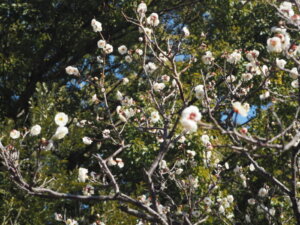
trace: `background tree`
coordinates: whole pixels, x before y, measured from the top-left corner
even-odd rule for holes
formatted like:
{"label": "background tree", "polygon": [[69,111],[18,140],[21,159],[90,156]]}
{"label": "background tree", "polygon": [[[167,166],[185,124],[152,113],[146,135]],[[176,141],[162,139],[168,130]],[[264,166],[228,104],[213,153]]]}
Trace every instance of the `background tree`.
{"label": "background tree", "polygon": [[[19,128],[24,126],[28,128],[37,123],[48,129],[41,134],[46,138],[42,142],[50,140],[57,126],[53,122],[53,116],[60,111],[67,113],[72,119],[67,123],[71,135],[55,146],[56,151],[46,152],[33,148],[37,143],[29,139],[25,146],[14,143],[17,149],[22,149],[21,158],[26,161],[22,165],[28,179],[34,177],[41,179],[55,177],[56,181],[51,188],[65,192],[78,193],[83,185],[77,182],[77,167],[88,167],[90,171],[98,168],[97,161],[91,157],[98,152],[100,147],[102,155],[106,155],[119,148],[111,146],[113,142],[103,141],[102,132],[107,128],[112,129],[108,113],[103,104],[105,100],[102,92],[99,73],[105,74],[106,90],[109,106],[113,113],[120,102],[114,97],[117,89],[123,93],[131,97],[147,110],[142,112],[146,117],[146,122],[155,106],[150,104],[152,97],[143,91],[149,89],[143,69],[139,65],[123,63],[118,65],[119,60],[124,58],[116,52],[105,61],[105,66],[99,66],[95,56],[89,57],[82,63],[67,58],[79,54],[84,55],[90,51],[81,49],[83,42],[78,42],[78,53],[76,47],[70,46],[71,55],[63,54],[64,61],[57,61],[51,68],[59,66],[61,71],[68,65],[78,65],[82,76],[76,82],[70,82],[64,86],[60,86],[73,78],[69,76],[56,78],[59,84],[41,84],[37,86],[37,92],[33,95],[33,88],[29,88],[32,96],[28,113],[26,107],[28,101],[22,98],[21,92],[9,94],[7,100],[14,96],[17,102],[24,104],[25,113],[15,120],[3,122],[3,135],[7,135],[13,128]],[[207,50],[211,50],[216,58],[214,66],[221,65],[218,69],[205,67],[202,63],[197,64],[182,73],[180,79],[182,83],[184,97],[188,99],[193,96],[191,89],[199,84],[204,84],[202,75],[213,71],[216,75],[212,82],[216,82],[217,96],[227,97],[229,88],[224,83],[224,79],[231,74],[239,76],[243,69],[242,64],[235,66],[230,66],[227,72],[222,71],[224,59],[220,59],[225,50],[230,53],[235,49],[244,49],[249,50],[256,48],[261,51],[261,57],[268,56],[265,46],[269,28],[274,24],[274,11],[260,2],[242,3],[235,1],[229,1],[219,6],[215,1],[208,1],[204,3],[195,4],[191,2],[171,7],[161,4],[162,8],[159,18],[166,25],[156,28],[158,41],[162,44],[162,48],[167,49],[167,39],[172,40],[173,52],[179,51],[175,66],[183,70],[191,55],[200,59]],[[155,157],[160,147],[154,135],[150,133],[141,134],[142,129],[127,123],[124,129],[125,139],[130,145],[130,151],[125,151],[121,158],[125,163],[125,169],[112,168],[112,172],[117,173],[122,190],[130,193],[131,197],[141,196],[147,186],[143,173],[136,173],[144,168],[148,168]],[[94,207],[102,207],[97,205],[83,204],[73,207],[78,203],[62,201],[58,205],[54,204],[51,212],[50,207],[47,211],[50,215],[59,208],[67,208],[68,217],[76,217],[84,221],[93,222],[95,215]],[[187,168],[184,175],[192,174],[199,177],[204,185],[200,187],[200,195],[210,191],[208,186],[209,182],[216,182],[220,172],[203,164],[191,171]],[[223,129],[230,130],[238,125],[232,119],[231,103],[227,98],[213,117],[218,120]],[[192,150],[200,154],[188,164],[194,167],[193,163],[205,160],[204,147],[198,138],[205,133],[201,131],[186,144],[175,145],[175,149]],[[183,220],[187,222],[191,215],[181,217],[180,209],[192,196],[178,195],[178,186],[168,187],[168,193],[173,197],[177,195],[174,206],[170,207],[172,212],[178,211],[178,221]],[[124,32],[130,38],[117,42],[109,34],[103,33],[105,39],[116,47],[125,43],[131,50],[142,44],[134,44],[138,37],[138,29],[132,26],[132,32]],[[224,160],[223,164],[228,161],[225,156],[229,157],[230,164],[235,165],[239,160],[240,154],[232,154],[232,148],[226,148],[212,157],[216,160]],[[239,207],[233,207],[237,220],[244,221],[244,212],[240,209],[249,195],[248,191],[241,191],[239,197],[234,196],[240,203]],[[224,185],[217,196],[224,198],[228,191],[239,189],[239,184],[228,186],[231,176],[222,181]],[[185,105],[196,104],[195,96],[190,100],[186,102],[177,97],[175,107],[179,116]],[[182,157],[182,153],[174,151],[166,156],[167,162],[171,164]],[[211,131],[208,135],[218,137],[218,144],[226,143],[230,140],[216,131]],[[187,24],[192,34],[189,38],[182,40],[182,29]],[[86,147],[81,140],[85,136],[92,137],[94,144]],[[250,104],[258,107],[257,115],[263,116],[259,105],[266,105],[255,99]],[[43,169],[37,173],[35,169],[37,164],[34,158],[43,160]],[[156,81],[166,71],[163,69],[156,72],[152,78]],[[73,29],[76,23],[65,25],[72,32],[85,33],[81,30]],[[90,37],[88,44],[95,48],[98,38]],[[262,180],[253,184],[254,192],[266,181]],[[23,106],[18,109],[12,107],[15,114],[7,115],[14,118],[22,110]],[[131,8],[124,12],[129,16],[134,16],[133,6],[127,2]],[[123,77],[128,77],[131,85],[121,86]],[[116,224],[103,212],[103,217],[107,223]],[[24,87],[21,81],[9,80],[12,85],[19,83],[22,90]],[[256,128],[253,124],[251,128],[259,135],[260,121]],[[270,219],[264,215],[258,218],[258,223]],[[165,178],[158,176],[155,183],[162,184]],[[85,18],[87,27],[90,31],[90,21],[94,15],[89,18]],[[71,184],[71,189],[58,186],[66,183]],[[231,93],[229,100],[241,100]],[[152,52],[146,62],[156,59]],[[253,85],[260,85],[260,79],[254,79]],[[91,100],[94,93],[102,104],[98,104],[96,99]],[[261,23],[253,23],[248,18],[258,19]],[[76,124],[84,119],[88,120],[87,124]],[[183,48],[177,49],[175,43],[181,43]],[[152,6],[155,11],[160,12],[154,5],[150,4],[149,11]],[[117,119],[118,114],[112,113],[113,120]],[[45,216],[39,221],[50,221]],[[218,216],[215,220],[222,220],[222,215]],[[248,165],[250,161],[244,160],[243,164]],[[211,217],[207,223],[214,223]],[[46,203],[38,202],[37,207]],[[105,21],[101,20],[105,31]],[[194,14],[187,14],[192,11],[198,12]],[[66,39],[71,37],[76,35],[67,35]],[[221,118],[227,114],[227,120]],[[160,133],[156,131],[155,135],[159,137]],[[43,81],[51,81],[43,77]],[[25,220],[27,215],[21,214]],[[117,18],[123,19],[118,13]],[[123,123],[117,123],[118,128]],[[92,213],[92,219],[87,215]],[[77,127],[85,126],[82,130]],[[192,206],[189,213],[194,211]],[[266,129],[262,129],[262,135]],[[228,170],[224,177],[228,176]],[[167,200],[163,199],[163,205]],[[190,158],[187,153],[186,159]],[[155,91],[151,94],[156,95]]]}

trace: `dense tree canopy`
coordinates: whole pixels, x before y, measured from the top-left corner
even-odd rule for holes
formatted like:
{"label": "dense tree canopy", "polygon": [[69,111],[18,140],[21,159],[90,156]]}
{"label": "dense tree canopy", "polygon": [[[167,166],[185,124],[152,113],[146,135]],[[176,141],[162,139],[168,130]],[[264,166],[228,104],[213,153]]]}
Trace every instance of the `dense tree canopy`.
{"label": "dense tree canopy", "polygon": [[74,224],[119,224],[300,224],[299,185],[299,79],[299,1],[266,1],[214,0],[200,1],[169,0],[139,2],[132,0],[110,1],[86,1],[6,1],[0,4],[1,32],[0,116],[1,140],[0,216],[3,224]]}

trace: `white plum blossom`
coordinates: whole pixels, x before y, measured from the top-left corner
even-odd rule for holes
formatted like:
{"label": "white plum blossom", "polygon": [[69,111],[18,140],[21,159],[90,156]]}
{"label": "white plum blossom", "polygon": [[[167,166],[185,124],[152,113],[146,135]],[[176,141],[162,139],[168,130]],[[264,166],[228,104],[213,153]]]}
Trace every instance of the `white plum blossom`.
{"label": "white plum blossom", "polygon": [[68,128],[63,126],[59,126],[56,131],[53,137],[55,139],[62,139],[69,133]]}
{"label": "white plum blossom", "polygon": [[152,123],[155,123],[159,121],[160,119],[159,113],[157,111],[153,111],[151,114],[151,119],[150,119]]}
{"label": "white plum blossom", "polygon": [[253,77],[254,76],[250,73],[243,73],[241,77],[242,81],[250,81]]}
{"label": "white plum blossom", "polygon": [[236,166],[233,171],[234,171],[235,174],[238,174],[242,172],[242,167],[238,165],[236,165]]}
{"label": "white plum blossom", "polygon": [[66,113],[60,112],[56,114],[54,119],[56,124],[57,124],[57,125],[62,127],[66,125],[68,121],[68,115],[64,114]]}
{"label": "white plum blossom", "polygon": [[202,135],[201,138],[202,143],[205,145],[211,144],[210,143],[210,139],[208,135]]}
{"label": "white plum blossom", "polygon": [[236,77],[233,75],[228,76],[226,78],[226,82],[231,83],[235,81],[236,81]]}
{"label": "white plum blossom", "polygon": [[115,160],[117,165],[119,168],[123,168],[124,167],[124,163],[121,158],[116,158]]}
{"label": "white plum blossom", "polygon": [[205,56],[204,54],[201,58],[203,63],[207,65],[210,65],[215,58],[213,57],[211,51],[206,51]]}
{"label": "white plum blossom", "polygon": [[298,71],[296,67],[295,67],[291,69],[289,75],[292,79],[298,79],[299,75]]}
{"label": "white plum blossom", "polygon": [[166,62],[168,59],[166,55],[168,54],[165,52],[161,52],[159,55],[159,59],[164,62]]}
{"label": "white plum blossom", "polygon": [[269,209],[269,212],[271,216],[275,216],[276,212],[277,211],[273,208]]}
{"label": "white plum blossom", "polygon": [[227,201],[230,203],[232,203],[234,201],[234,197],[232,195],[228,195],[227,197]]}
{"label": "white plum blossom", "polygon": [[78,225],[78,222],[75,220],[71,219],[67,219],[66,223],[65,221],[66,225]]}
{"label": "white plum blossom", "polygon": [[96,19],[92,19],[91,23],[92,29],[93,27],[94,32],[101,32],[102,30],[102,26],[101,22],[97,21]]}
{"label": "white plum blossom", "polygon": [[261,73],[261,71],[259,67],[257,66],[255,61],[253,61],[248,63],[244,66],[246,66],[246,70],[251,73],[253,74],[260,75]]}
{"label": "white plum blossom", "polygon": [[92,97],[91,101],[96,104],[100,103],[99,102],[99,100],[96,94],[95,93]]}
{"label": "white plum blossom", "polygon": [[117,165],[117,163],[113,158],[109,158],[107,161],[107,165],[109,166],[113,166]]}
{"label": "white plum blossom", "polygon": [[103,49],[106,45],[106,41],[104,40],[99,40],[97,43],[98,48],[99,48]]}
{"label": "white plum blossom", "polygon": [[246,58],[250,61],[255,61],[259,55],[259,51],[255,50],[251,50],[251,51],[246,52]]}
{"label": "white plum blossom", "polygon": [[169,82],[170,80],[170,76],[166,75],[163,75],[161,78],[163,82]]}
{"label": "white plum blossom", "polygon": [[218,210],[220,214],[224,214],[225,212],[225,208],[221,205],[220,205]]}
{"label": "white plum blossom", "polygon": [[90,196],[94,194],[94,187],[90,185],[88,185],[84,187],[82,191],[84,196]]}
{"label": "white plum blossom", "polygon": [[84,183],[88,178],[88,174],[87,176],[88,172],[88,169],[80,167],[78,171],[78,180],[79,182],[83,182]]}
{"label": "white plum blossom", "polygon": [[86,137],[86,136],[82,138],[82,140],[85,145],[91,145],[93,141],[90,137]]}
{"label": "white plum blossom", "polygon": [[234,52],[230,54],[227,58],[227,62],[231,63],[232,64],[236,64],[241,61],[242,57],[241,53],[239,52],[241,51],[235,50]]}
{"label": "white plum blossom", "polygon": [[160,169],[164,170],[168,169],[167,162],[165,160],[161,160],[159,163],[159,165]]}
{"label": "white plum blossom", "polygon": [[191,150],[187,150],[187,154],[191,157],[193,158],[196,154],[196,152]]}
{"label": "white plum blossom", "polygon": [[146,20],[147,24],[151,25],[152,26],[158,26],[160,22],[159,19],[159,17],[157,13],[152,13]]}
{"label": "white plum blossom", "polygon": [[204,200],[203,200],[206,205],[210,206],[212,204],[212,200],[208,197],[205,197]]}
{"label": "white plum blossom", "polygon": [[197,107],[192,105],[184,109],[181,116],[181,121],[180,119],[181,124],[186,130],[190,132],[194,132],[197,131],[197,122],[201,120],[202,116],[202,115]]}
{"label": "white plum blossom", "polygon": [[123,94],[119,91],[117,91],[116,96],[117,100],[122,101],[123,98]]}
{"label": "white plum blossom", "polygon": [[157,82],[153,84],[153,89],[158,92],[159,91],[163,90],[165,88],[165,84],[163,83],[157,83]]}
{"label": "white plum blossom", "polygon": [[294,10],[292,8],[292,3],[290,2],[285,1],[281,3],[279,7],[280,12],[284,14],[284,15],[288,17],[292,17],[294,14]]}
{"label": "white plum blossom", "polygon": [[131,109],[133,108],[123,110],[121,106],[118,106],[116,109],[118,115],[121,121],[126,122],[128,122],[126,121],[135,115],[135,110]]}
{"label": "white plum blossom", "polygon": [[262,187],[262,189],[261,187],[258,193],[258,196],[261,197],[266,197],[268,194],[268,190],[266,188]]}
{"label": "white plum blossom", "polygon": [[255,166],[251,163],[249,166],[249,170],[252,171],[256,170],[255,169]]}
{"label": "white plum blossom", "polygon": [[113,52],[113,46],[109,44],[106,44],[103,49],[103,51],[106,53],[104,54],[109,54]]}
{"label": "white plum blossom", "polygon": [[286,33],[286,29],[281,27],[277,27],[275,26],[271,28],[271,32],[274,33],[280,33],[285,34]]}
{"label": "white plum blossom", "polygon": [[262,72],[264,76],[267,76],[269,73],[269,68],[265,65],[263,65],[261,69]]}
{"label": "white plum blossom", "polygon": [[78,68],[71,66],[69,66],[65,68],[65,70],[68,75],[72,75],[79,76],[80,74],[79,70],[78,69]]}
{"label": "white plum blossom", "polygon": [[55,213],[54,216],[56,221],[63,221],[63,216],[61,214]]}
{"label": "white plum blossom", "polygon": [[126,57],[125,55],[125,60],[127,63],[131,63],[133,61],[131,56],[127,55]]}
{"label": "white plum blossom", "polygon": [[53,147],[54,149],[54,144],[53,140],[49,140],[47,145],[46,145],[44,149],[46,150],[44,151],[48,151],[52,149]]}
{"label": "white plum blossom", "polygon": [[150,62],[146,64],[145,67],[145,71],[148,73],[153,73],[157,68],[157,66],[152,62]]}
{"label": "white plum blossom", "polygon": [[251,223],[251,219],[249,215],[247,214],[246,213],[245,218],[246,222],[250,224]]}
{"label": "white plum blossom", "polygon": [[283,33],[285,34],[277,34],[275,35],[281,39],[282,47],[283,50],[288,50],[290,46],[290,37],[288,33]]}
{"label": "white plum blossom", "polygon": [[267,49],[269,52],[273,52],[278,53],[282,52],[283,48],[282,50],[282,42],[280,38],[278,37],[272,37],[274,38],[269,38],[267,41]]}
{"label": "white plum blossom", "polygon": [[143,50],[141,49],[136,49],[135,52],[140,56],[144,55],[143,54]]}
{"label": "white plum blossom", "polygon": [[248,198],[248,204],[251,205],[255,205],[256,204],[256,200],[254,198],[250,198],[249,200]]}
{"label": "white plum blossom", "polygon": [[102,131],[102,135],[104,139],[105,137],[105,139],[110,137],[110,130],[108,129],[106,129]]}
{"label": "white plum blossom", "polygon": [[30,134],[33,136],[36,136],[40,134],[41,132],[41,126],[37,124],[33,126],[32,126],[30,130]]}
{"label": "white plum blossom", "polygon": [[234,112],[238,113],[239,114],[244,117],[246,117],[247,116],[250,109],[249,104],[247,103],[242,104],[239,102],[233,102],[232,105]]}
{"label": "white plum blossom", "polygon": [[120,45],[122,46],[118,47],[118,52],[122,55],[126,54],[128,50],[126,46],[124,45]]}
{"label": "white plum blossom", "polygon": [[284,69],[285,66],[287,62],[283,59],[280,59],[276,58],[276,64],[280,69]]}
{"label": "white plum blossom", "polygon": [[139,4],[137,10],[137,11],[140,15],[144,15],[147,11],[147,5],[146,4],[142,2],[142,3]]}
{"label": "white plum blossom", "polygon": [[200,217],[201,213],[199,210],[194,210],[192,213],[193,216],[197,218]]}
{"label": "white plum blossom", "polygon": [[122,80],[122,84],[125,85],[129,83],[129,79],[127,78],[123,78]]}
{"label": "white plum blossom", "polygon": [[179,168],[174,172],[178,175],[180,175],[183,171],[183,169],[181,168]]}
{"label": "white plum blossom", "polygon": [[18,139],[20,136],[20,131],[19,131],[15,129],[13,129],[10,133],[10,138],[14,139]]}
{"label": "white plum blossom", "polygon": [[265,92],[258,97],[262,100],[264,100],[270,97],[270,93],[271,92],[267,91]]}
{"label": "white plum blossom", "polygon": [[151,204],[151,199],[146,197],[146,195],[140,195],[142,196],[138,196],[138,198],[137,198],[140,202],[149,207]]}
{"label": "white plum blossom", "polygon": [[153,30],[150,28],[144,28],[144,30],[145,34],[149,37],[147,38],[151,38],[151,37]]}
{"label": "white plum blossom", "polygon": [[202,85],[197,85],[195,88],[196,98],[199,99],[203,99],[205,94],[204,90],[204,86]]}
{"label": "white plum blossom", "polygon": [[184,26],[182,30],[184,34],[185,37],[188,37],[190,34],[190,32],[186,26]]}
{"label": "white plum blossom", "polygon": [[178,141],[180,143],[184,143],[186,139],[186,137],[185,136],[181,136]]}
{"label": "white plum blossom", "polygon": [[299,84],[298,80],[295,80],[291,82],[291,86],[294,88],[299,88]]}

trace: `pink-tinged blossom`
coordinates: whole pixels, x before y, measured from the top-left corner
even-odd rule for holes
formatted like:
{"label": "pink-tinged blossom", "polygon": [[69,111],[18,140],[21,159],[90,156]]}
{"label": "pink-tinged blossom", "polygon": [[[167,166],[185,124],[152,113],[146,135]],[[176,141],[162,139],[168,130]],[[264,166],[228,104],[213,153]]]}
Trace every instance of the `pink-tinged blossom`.
{"label": "pink-tinged blossom", "polygon": [[190,132],[194,132],[197,131],[197,122],[201,120],[202,116],[202,115],[197,107],[192,105],[184,109],[181,116],[181,121],[180,119],[181,124],[186,130]]}
{"label": "pink-tinged blossom", "polygon": [[113,46],[109,44],[106,44],[103,49],[103,51],[106,53],[104,54],[109,54],[113,52]]}
{"label": "pink-tinged blossom", "polygon": [[280,12],[284,14],[285,16],[290,17],[294,15],[294,10],[292,8],[292,3],[290,2],[285,1],[281,3],[279,7]]}
{"label": "pink-tinged blossom", "polygon": [[282,42],[280,38],[278,37],[271,37],[273,38],[269,38],[267,41],[267,50],[270,52],[278,53],[282,52]]}
{"label": "pink-tinged blossom", "polygon": [[255,50],[251,50],[251,51],[246,52],[246,58],[250,61],[255,61],[259,55],[259,51]]}
{"label": "pink-tinged blossom", "polygon": [[250,107],[248,103],[241,104],[240,102],[233,102],[232,105],[234,112],[238,113],[239,114],[244,117],[246,117],[247,116],[250,109]]}
{"label": "pink-tinged blossom", "polygon": [[152,26],[158,26],[160,22],[159,19],[159,17],[157,13],[152,13],[146,20],[147,24],[151,25]]}

